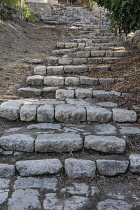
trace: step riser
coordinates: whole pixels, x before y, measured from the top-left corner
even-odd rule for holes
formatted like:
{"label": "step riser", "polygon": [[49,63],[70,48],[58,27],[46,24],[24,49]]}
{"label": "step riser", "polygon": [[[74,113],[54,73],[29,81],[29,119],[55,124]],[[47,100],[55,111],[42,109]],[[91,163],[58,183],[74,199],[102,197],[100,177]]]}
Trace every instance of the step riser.
{"label": "step riser", "polygon": [[[42,101],[43,102],[35,102],[32,104],[28,104],[22,105],[22,102],[18,103],[13,103],[14,107],[9,104],[9,102],[5,104],[0,106],[0,116],[9,120],[14,120],[12,121],[19,119],[22,121],[31,122],[29,121],[48,122],[54,122],[75,123],[88,122],[92,122],[103,123],[111,121],[122,122],[134,122],[137,120],[137,116],[136,112],[130,110],[120,109],[116,108],[108,110],[109,109],[102,108],[95,106],[82,106],[66,104],[63,102],[64,104],[56,105],[51,104],[49,105],[46,103]],[[55,104],[59,104],[59,100],[55,102]],[[62,102],[63,101],[60,101],[61,104]]]}
{"label": "step riser", "polygon": [[34,75],[36,76],[31,76],[27,77],[26,81],[27,85],[36,86],[40,86],[44,85],[54,87],[72,86],[77,86],[81,85],[94,86],[99,85],[106,86],[112,84],[113,84],[119,81],[123,81],[123,79],[121,78],[115,78],[117,79],[111,78],[93,78],[81,76],[81,77],[74,77],[52,76],[43,76],[45,77],[38,75]]}

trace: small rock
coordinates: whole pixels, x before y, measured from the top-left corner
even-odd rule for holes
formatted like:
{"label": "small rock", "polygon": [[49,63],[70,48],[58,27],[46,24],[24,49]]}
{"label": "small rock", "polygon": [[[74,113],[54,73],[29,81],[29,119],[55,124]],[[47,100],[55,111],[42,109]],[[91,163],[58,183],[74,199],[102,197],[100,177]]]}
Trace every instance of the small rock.
{"label": "small rock", "polygon": [[58,159],[45,159],[41,160],[34,160],[18,161],[16,163],[16,168],[19,172],[21,177],[22,176],[26,176],[37,175],[52,174],[56,174],[60,172],[63,166],[60,160]]}
{"label": "small rock", "polygon": [[67,175],[71,178],[86,178],[91,177],[89,178],[95,177],[96,168],[95,161],[79,159],[70,158],[65,160],[65,170]]}
{"label": "small rock", "polygon": [[101,159],[103,160],[96,160],[97,166],[98,169],[100,174],[106,176],[115,176],[117,174],[121,173],[125,173],[128,167],[129,161],[125,161],[113,160],[107,160]]}

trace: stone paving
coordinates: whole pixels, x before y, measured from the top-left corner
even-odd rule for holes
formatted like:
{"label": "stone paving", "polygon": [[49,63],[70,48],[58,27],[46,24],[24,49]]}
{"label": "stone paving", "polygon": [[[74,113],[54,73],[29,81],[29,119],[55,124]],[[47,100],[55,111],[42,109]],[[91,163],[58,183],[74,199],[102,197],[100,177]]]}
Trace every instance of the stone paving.
{"label": "stone paving", "polygon": [[[79,210],[111,210],[115,209],[122,210],[140,210],[140,179],[139,175],[140,171],[140,130],[137,120],[137,113],[134,111],[120,108],[118,104],[111,101],[111,96],[119,97],[127,94],[112,90],[108,92],[105,87],[123,80],[123,78],[92,78],[87,75],[92,71],[102,71],[102,69],[111,70],[111,65],[129,54],[121,44],[120,39],[109,32],[107,24],[99,27],[100,18],[93,16],[94,23],[90,24],[91,15],[84,21],[76,22],[77,34],[69,41],[57,43],[57,48],[47,60],[47,66],[36,66],[33,71],[33,76],[27,77],[26,82],[27,86],[19,89],[18,93],[25,97],[18,100],[11,100],[1,103],[0,108],[1,125],[0,130],[0,209],[5,210],[23,210],[27,209],[56,210]],[[95,98],[109,98],[110,101],[96,101]],[[50,99],[43,99],[42,97],[52,94]],[[94,89],[95,86],[102,86],[102,89]],[[38,64],[37,60],[29,61]]]}

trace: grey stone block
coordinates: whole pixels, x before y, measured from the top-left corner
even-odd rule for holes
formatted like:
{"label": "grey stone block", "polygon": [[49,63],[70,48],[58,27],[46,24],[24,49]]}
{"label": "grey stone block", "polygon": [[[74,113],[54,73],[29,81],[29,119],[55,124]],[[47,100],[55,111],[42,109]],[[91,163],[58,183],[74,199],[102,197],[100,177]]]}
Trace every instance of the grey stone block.
{"label": "grey stone block", "polygon": [[77,52],[76,53],[76,57],[82,58],[86,58],[90,57],[90,51],[79,51]]}
{"label": "grey stone block", "polygon": [[73,178],[86,178],[90,177],[91,178],[95,177],[96,168],[95,161],[79,159],[70,158],[65,160],[65,167],[66,175],[67,173],[68,177]]}
{"label": "grey stone block", "polygon": [[140,173],[140,154],[132,154],[129,156],[130,164],[130,171],[134,173]]}
{"label": "grey stone block", "polygon": [[65,104],[67,105],[57,105],[55,109],[55,119],[60,122],[71,123],[77,123],[81,122],[86,121],[86,112],[85,108],[84,108],[80,106],[76,106],[70,105]]}
{"label": "grey stone block", "polygon": [[101,58],[88,58],[88,63],[91,64],[99,64],[103,63],[103,59]]}
{"label": "grey stone block", "polygon": [[42,92],[44,95],[48,93],[55,93],[57,89],[58,91],[59,87],[46,87],[42,89]]}
{"label": "grey stone block", "polygon": [[106,52],[107,51],[91,51],[91,57],[101,57],[105,56]]}
{"label": "grey stone block", "polygon": [[68,65],[64,66],[64,72],[67,73],[74,73],[78,74],[79,73],[83,73],[88,71],[88,69],[86,65],[77,65],[79,66],[73,65]]}
{"label": "grey stone block", "polygon": [[46,105],[38,107],[37,112],[37,121],[40,122],[54,122],[54,109],[53,105]]}
{"label": "grey stone block", "polygon": [[77,47],[77,43],[73,42],[68,42],[70,43],[65,43],[65,48],[76,48]]}
{"label": "grey stone block", "polygon": [[137,119],[137,115],[135,111],[131,110],[123,109],[119,108],[115,108],[111,111],[113,111],[113,120],[117,122],[135,122]]}
{"label": "grey stone block", "polygon": [[27,87],[25,88],[19,88],[18,91],[19,94],[27,97],[36,96],[40,96],[42,94],[42,90],[37,88],[33,88]]}
{"label": "grey stone block", "polygon": [[64,74],[64,67],[62,66],[48,66],[47,69],[47,74],[50,75],[60,75]]}
{"label": "grey stone block", "polygon": [[27,209],[39,209],[37,210],[41,209],[41,205],[39,199],[39,192],[37,190],[33,189],[25,189],[27,190],[21,189],[17,189],[19,190],[14,191],[11,198],[8,199],[8,209],[12,210]]}
{"label": "grey stone block", "polygon": [[35,151],[38,152],[56,152],[60,153],[64,152],[68,152],[80,150],[83,146],[83,141],[79,134],[76,134],[72,132],[68,133],[44,134],[38,135],[38,136],[35,141]]}
{"label": "grey stone block", "polygon": [[79,84],[79,78],[77,77],[66,77],[65,80],[65,85],[74,86],[80,85]]}
{"label": "grey stone block", "polygon": [[17,161],[16,164],[16,168],[19,172],[21,177],[22,176],[27,176],[36,175],[53,174],[58,174],[61,170],[63,166],[60,160],[58,159],[44,159],[40,160],[33,160]]}
{"label": "grey stone block", "polygon": [[112,108],[119,106],[118,105],[117,103],[113,103],[113,102],[108,101],[106,102],[100,102],[95,104],[101,106],[103,107]]}
{"label": "grey stone block", "polygon": [[35,76],[31,76],[27,77],[26,82],[28,85],[33,85],[37,86],[42,85],[43,81],[43,76],[39,75],[33,75]]}
{"label": "grey stone block", "polygon": [[93,106],[88,106],[86,107],[87,111],[87,121],[92,122],[101,122],[99,123],[105,122],[109,122],[111,120],[112,116],[112,112],[104,108],[101,108]]}
{"label": "grey stone block", "polygon": [[109,153],[114,153],[121,154],[125,152],[126,144],[125,140],[117,137],[115,136],[104,136],[88,135],[90,136],[86,136],[85,139],[84,147],[87,149],[91,149],[102,152]]}
{"label": "grey stone block", "polygon": [[121,210],[131,210],[132,206],[132,205],[122,200],[107,199],[106,200],[99,202],[97,206],[97,210],[112,210],[116,209]]}
{"label": "grey stone block", "polygon": [[111,85],[109,84],[114,84],[114,78],[99,78],[99,83],[104,86]]}
{"label": "grey stone block", "polygon": [[106,176],[114,176],[121,173],[125,173],[128,167],[129,163],[129,161],[112,160],[107,160],[101,159],[103,160],[96,160],[97,166],[98,169],[100,174]]}
{"label": "grey stone block", "polygon": [[92,98],[92,90],[91,89],[87,89],[77,88],[75,91],[75,97],[77,98],[81,98],[79,99],[84,98]]}
{"label": "grey stone block", "polygon": [[58,63],[61,65],[68,65],[72,64],[73,60],[74,59],[70,58],[65,57],[67,58],[64,57],[60,59],[59,58]]}
{"label": "grey stone block", "polygon": [[10,177],[15,175],[15,165],[5,164],[0,164],[0,177],[4,177],[5,178]]}
{"label": "grey stone block", "polygon": [[3,149],[8,150],[20,151],[29,152],[33,152],[34,144],[34,137],[33,139],[30,135],[20,134],[12,134],[10,135],[1,137],[0,140],[0,145]]}
{"label": "grey stone block", "polygon": [[22,106],[20,110],[20,120],[23,121],[24,121],[28,122],[36,120],[37,109],[37,105],[31,104],[26,104]]}
{"label": "grey stone block", "polygon": [[88,63],[87,62],[87,58],[73,58],[73,64],[76,65],[80,65]]}
{"label": "grey stone block", "polygon": [[140,135],[140,128],[136,127],[125,126],[121,125],[123,126],[119,126],[119,130],[121,134],[126,135]]}
{"label": "grey stone block", "polygon": [[84,85],[93,86],[98,84],[98,78],[92,78],[84,76],[80,76],[80,81],[81,85]]}
{"label": "grey stone block", "polygon": [[18,177],[17,180],[16,180],[13,188],[15,189],[13,190],[20,189],[36,189],[34,188],[41,190],[53,190],[53,191],[57,190],[57,179],[55,178],[44,178],[40,177],[42,178],[30,177]]}
{"label": "grey stone block", "polygon": [[46,73],[46,66],[40,66],[42,65],[35,67],[34,70],[34,74],[39,75],[45,75]]}
{"label": "grey stone block", "polygon": [[56,57],[52,57],[54,56],[47,58],[47,61],[48,65],[54,65],[58,64],[58,58]]}
{"label": "grey stone block", "polygon": [[51,86],[56,86],[54,87],[58,86],[56,87],[60,86],[63,86],[64,84],[64,77],[56,76],[47,76],[45,77],[44,78],[44,85]]}
{"label": "grey stone block", "polygon": [[65,99],[70,98],[74,98],[74,90],[70,90],[60,89],[58,90],[56,90],[56,99],[62,100]]}
{"label": "grey stone block", "polygon": [[110,57],[106,58],[108,57],[104,58],[103,59],[103,63],[108,64],[114,64],[118,62],[120,60],[118,58]]}
{"label": "grey stone block", "polygon": [[3,102],[0,106],[0,117],[5,118],[9,120],[12,120],[13,121],[18,119],[19,117],[19,111],[20,107],[23,103],[23,100],[9,100],[5,102]]}
{"label": "grey stone block", "polygon": [[64,48],[65,44],[64,42],[58,42],[57,44],[57,48]]}
{"label": "grey stone block", "polygon": [[119,96],[121,95],[121,92],[114,91],[112,90],[113,91],[99,90],[93,90],[93,97],[106,97]]}
{"label": "grey stone block", "polygon": [[4,203],[4,201],[5,203],[8,197],[8,189],[7,191],[3,190],[0,190],[0,205]]}

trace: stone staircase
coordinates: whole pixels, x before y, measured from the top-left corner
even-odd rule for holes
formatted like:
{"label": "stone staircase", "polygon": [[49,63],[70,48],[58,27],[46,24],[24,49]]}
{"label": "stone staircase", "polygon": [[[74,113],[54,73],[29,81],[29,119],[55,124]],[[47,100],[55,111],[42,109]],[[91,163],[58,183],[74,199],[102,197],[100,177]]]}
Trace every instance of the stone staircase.
{"label": "stone staircase", "polygon": [[[30,205],[33,209],[65,209],[96,209],[100,210],[109,209],[135,209],[140,207],[139,203],[132,204],[130,196],[125,200],[117,198],[116,201],[110,194],[112,189],[108,189],[108,194],[102,194],[100,187],[96,185],[94,181],[101,177],[124,177],[128,174],[140,174],[140,157],[139,148],[132,148],[135,144],[134,139],[138,143],[140,135],[140,129],[137,122],[137,113],[134,111],[120,108],[118,104],[111,101],[113,97],[123,97],[126,93],[106,89],[107,85],[112,85],[123,80],[123,78],[110,78],[98,77],[98,78],[87,76],[94,71],[111,71],[111,66],[130,53],[126,51],[119,39],[111,33],[106,25],[101,29],[96,25],[89,25],[84,23],[83,28],[79,30],[75,37],[70,40],[57,43],[56,49],[47,60],[47,66],[39,65],[34,68],[32,76],[27,77],[26,82],[27,86],[19,89],[18,92],[23,98],[16,100],[11,100],[1,103],[0,108],[0,117],[12,121],[15,126],[1,132],[0,143],[0,153],[2,157],[0,162],[0,193],[2,196],[2,202],[0,196],[0,204],[4,202],[9,198],[7,203],[5,209],[17,210],[22,209],[30,209]],[[11,177],[15,177],[12,186],[12,190],[8,191]],[[67,180],[67,183],[63,186],[61,178]],[[86,180],[93,180],[88,183],[82,182]],[[11,197],[8,197],[8,192],[12,193]],[[85,30],[85,26],[91,30]]]}

